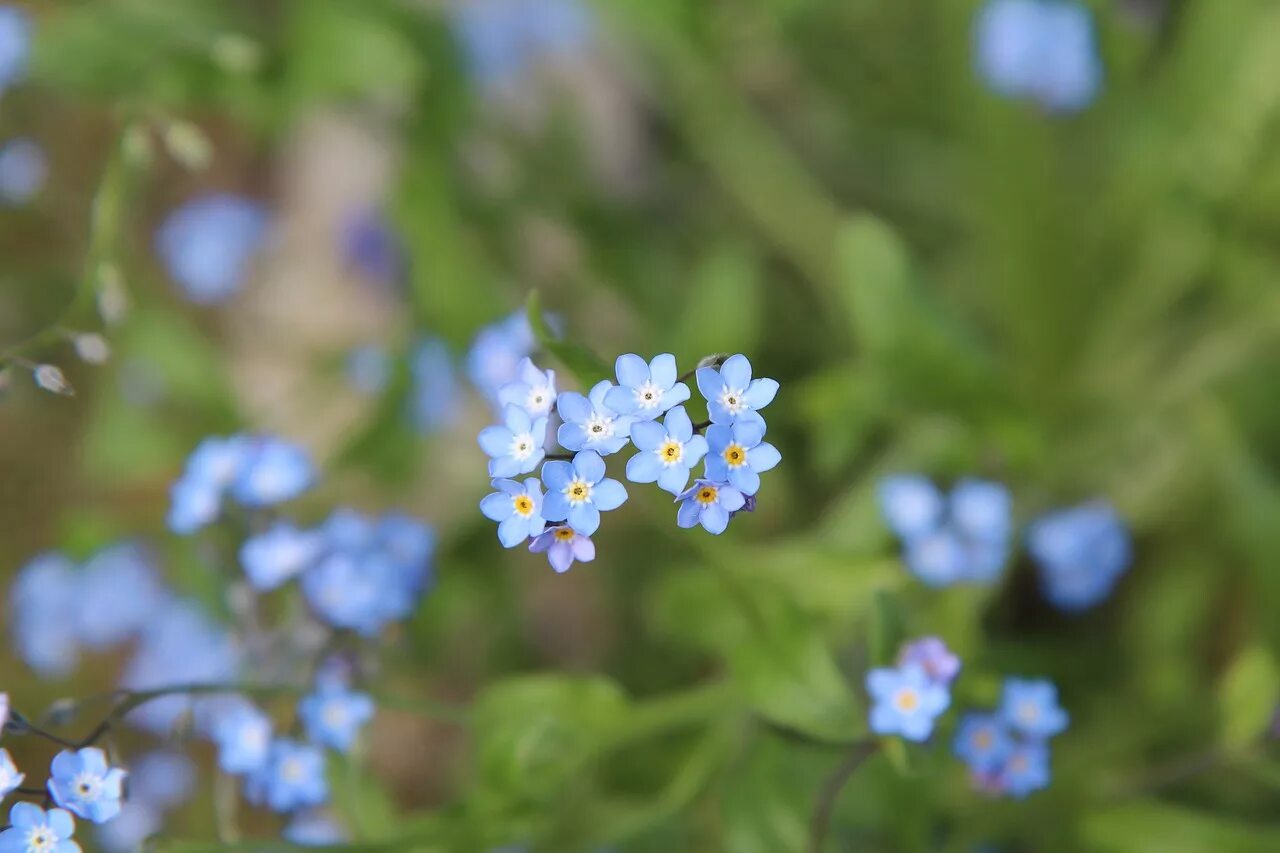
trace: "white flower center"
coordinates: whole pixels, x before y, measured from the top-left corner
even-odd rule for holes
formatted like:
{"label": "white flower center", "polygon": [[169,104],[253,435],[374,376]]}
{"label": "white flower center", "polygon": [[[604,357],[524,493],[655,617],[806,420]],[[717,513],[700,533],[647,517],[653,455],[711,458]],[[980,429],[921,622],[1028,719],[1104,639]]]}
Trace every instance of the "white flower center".
{"label": "white flower center", "polygon": [[1032,724],[1039,718],[1039,708],[1034,702],[1022,702],[1019,706],[1017,713],[1019,720],[1027,724]]}
{"label": "white flower center", "polygon": [[918,709],[920,702],[920,697],[916,690],[908,687],[904,687],[897,691],[894,696],[892,702],[897,711],[901,713],[912,713]]}
{"label": "white flower center", "polygon": [[336,702],[331,702],[326,704],[322,713],[323,720],[328,727],[333,728],[340,728],[345,726],[347,722],[347,716],[345,708],[340,704]]}
{"label": "white flower center", "polygon": [[614,418],[594,413],[587,421],[585,427],[588,442],[598,442],[614,437]]}
{"label": "white flower center", "polygon": [[650,380],[634,389],[634,396],[637,406],[641,409],[654,409],[659,407],[663,396],[663,391],[659,388]]}
{"label": "white flower center", "polygon": [[741,389],[732,389],[726,386],[720,395],[719,402],[730,414],[739,414],[747,408],[743,398],[745,392]]}
{"label": "white flower center", "polygon": [[682,460],[684,452],[684,444],[672,437],[668,436],[664,443],[654,451],[658,456],[664,466],[669,467],[676,465]]}
{"label": "white flower center", "polygon": [[581,478],[575,478],[563,489],[563,493],[566,497],[571,505],[577,505],[585,503],[591,499],[592,485]]}
{"label": "white flower center", "polygon": [[550,390],[547,386],[538,386],[530,389],[526,401],[526,408],[531,414],[538,415],[544,414],[548,412],[550,408],[552,396]]}
{"label": "white flower center", "polygon": [[287,758],[280,764],[280,777],[284,780],[290,782],[299,782],[305,777],[305,770],[302,762],[295,758]]}
{"label": "white flower center", "polygon": [[97,800],[101,794],[101,779],[94,775],[83,773],[75,778],[72,786],[74,794],[80,801],[91,802]]}
{"label": "white flower center", "polygon": [[513,436],[509,449],[509,454],[518,461],[523,461],[530,457],[534,452],[536,448],[536,444],[531,433],[527,432]]}
{"label": "white flower center", "polygon": [[255,753],[265,752],[269,744],[269,728],[255,723],[241,727],[240,739],[242,746],[246,749]]}
{"label": "white flower center", "polygon": [[54,850],[56,843],[56,837],[49,827],[44,824],[31,828],[27,837],[27,848],[32,853],[43,853]]}

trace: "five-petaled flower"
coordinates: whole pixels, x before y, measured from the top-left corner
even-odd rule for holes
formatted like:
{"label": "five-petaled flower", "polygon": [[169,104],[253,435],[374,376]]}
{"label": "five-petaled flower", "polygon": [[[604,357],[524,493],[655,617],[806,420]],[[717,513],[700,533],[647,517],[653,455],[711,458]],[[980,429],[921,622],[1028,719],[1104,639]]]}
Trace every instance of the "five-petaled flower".
{"label": "five-petaled flower", "polygon": [[871,670],[866,677],[866,686],[874,702],[870,717],[870,728],[877,734],[891,735],[895,734],[912,741],[925,741],[932,732],[936,718],[946,710],[950,703],[950,696],[947,688],[929,677],[925,669],[917,664],[908,664],[895,668],[879,668]]}
{"label": "five-petaled flower", "polygon": [[739,490],[725,483],[719,483],[704,479],[696,479],[693,486],[681,493],[675,500],[680,503],[677,515],[678,527],[691,528],[699,524],[708,532],[718,535],[726,529],[731,514],[743,508],[747,499]]}
{"label": "five-petaled flower", "polygon": [[557,401],[557,409],[564,422],[559,428],[557,435],[559,443],[570,451],[593,451],[601,455],[607,455],[618,452],[630,440],[630,429],[635,417],[619,414],[604,401],[612,385],[606,379],[595,385],[586,397],[574,392],[567,392],[560,395]]}
{"label": "five-petaled flower", "polygon": [[10,827],[0,833],[0,851],[7,853],[82,853],[78,843],[70,840],[75,831],[75,821],[68,811],[58,808],[46,811],[31,803],[19,802],[12,807],[9,818]]}
{"label": "five-petaled flower", "polygon": [[640,451],[627,462],[626,474],[628,479],[637,483],[657,483],[659,487],[677,496],[687,485],[691,468],[702,460],[707,451],[707,441],[703,436],[694,434],[693,425],[683,406],[677,406],[668,412],[662,425],[650,420],[638,421],[631,426],[632,441]]}
{"label": "five-petaled flower", "polygon": [[533,418],[548,416],[556,401],[555,374],[554,370],[540,371],[527,356],[519,364],[517,380],[503,386],[497,394],[500,405],[515,405],[523,409]]}
{"label": "five-petaled flower", "polygon": [[269,717],[249,702],[235,704],[220,715],[213,724],[212,737],[218,747],[218,762],[221,769],[228,774],[244,774],[256,771],[265,764],[272,742],[272,725]]}
{"label": "five-petaled flower", "polygon": [[953,752],[969,766],[975,774],[990,774],[1002,766],[1014,745],[1006,724],[998,715],[986,713],[971,713],[964,716],[956,733],[953,745]]}
{"label": "five-petaled flower", "polygon": [[104,823],[115,817],[121,810],[122,785],[127,772],[121,769],[109,767],[104,751],[94,746],[75,751],[64,750],[53,759],[48,789],[55,803],[78,816],[99,823]]}
{"label": "five-petaled flower", "polygon": [[665,353],[657,356],[646,365],[643,359],[633,353],[619,356],[616,362],[616,373],[619,384],[608,389],[604,397],[605,405],[619,414],[630,415],[643,420],[652,420],[690,398],[690,391],[686,384],[678,381],[676,361],[672,354]]}
{"label": "five-petaled flower", "polygon": [[300,808],[318,805],[328,799],[329,792],[325,774],[325,757],[320,748],[281,737],[272,743],[265,763],[247,779],[245,793],[250,801],[259,805],[265,805],[276,812],[290,812]]}
{"label": "five-petaled flower", "polygon": [[775,467],[781,460],[780,454],[772,444],[762,441],[766,426],[761,418],[739,420],[731,424],[712,424],[707,431],[708,454],[706,458],[706,474],[709,479],[727,483],[746,495],[753,495],[758,491],[760,484],[759,474]]}
{"label": "five-petaled flower", "polygon": [[589,562],[595,559],[595,546],[590,538],[579,533],[567,525],[558,525],[547,529],[533,539],[529,546],[531,552],[547,554],[549,563],[558,574],[568,570],[575,561]]}
{"label": "five-petaled flower", "polygon": [[585,536],[591,536],[599,527],[601,511],[614,510],[627,500],[627,493],[622,484],[605,476],[605,464],[599,454],[591,450],[585,450],[576,454],[572,463],[556,460],[545,463],[542,474],[547,491],[543,505],[543,517],[549,521],[567,521],[570,527]]}
{"label": "five-petaled flower", "polygon": [[305,726],[309,738],[314,742],[342,752],[349,752],[359,731],[374,715],[374,703],[368,695],[348,689],[346,685],[335,679],[326,679],[321,681],[314,692],[301,700],[298,707],[299,716]]}
{"label": "five-petaled flower", "polygon": [[1001,701],[1000,712],[1011,727],[1030,738],[1049,738],[1065,730],[1068,724],[1068,715],[1058,704],[1056,687],[1048,680],[1029,680],[1010,678],[1005,681]]}
{"label": "five-petaled flower", "polygon": [[547,424],[547,416],[534,418],[522,407],[507,404],[504,408],[504,424],[488,426],[479,433],[479,445],[490,458],[489,475],[495,478],[508,478],[532,472],[544,458],[544,447]]}
{"label": "five-petaled flower", "polygon": [[716,423],[731,423],[746,419],[759,419],[758,410],[767,406],[773,399],[779,387],[775,380],[766,378],[752,379],[750,362],[744,355],[738,354],[726,359],[719,370],[712,367],[699,368],[695,374],[698,388],[706,399],[711,420]]}
{"label": "five-petaled flower", "polygon": [[[480,503],[481,512],[491,520],[498,522],[498,538],[504,547],[511,548],[540,533],[544,526],[544,498],[541,491],[541,484],[537,478],[528,478],[522,484],[510,479],[496,479],[491,483],[498,491],[488,495]],[[548,468],[553,462],[544,467],[544,477]]]}

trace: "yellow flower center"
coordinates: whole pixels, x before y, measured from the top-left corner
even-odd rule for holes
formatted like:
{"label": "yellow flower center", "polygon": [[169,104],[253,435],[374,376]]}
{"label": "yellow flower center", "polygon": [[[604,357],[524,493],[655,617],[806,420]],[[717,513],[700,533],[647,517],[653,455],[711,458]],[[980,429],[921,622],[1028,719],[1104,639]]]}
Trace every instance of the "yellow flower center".
{"label": "yellow flower center", "polygon": [[565,527],[554,530],[554,536],[557,540],[564,541],[568,541],[573,539],[575,534],[571,528]]}
{"label": "yellow flower center", "polygon": [[991,748],[994,739],[992,733],[986,729],[980,729],[974,734],[972,739],[975,748],[985,751]]}
{"label": "yellow flower center", "polygon": [[673,464],[680,461],[683,455],[683,444],[673,439],[669,439],[660,447],[658,453],[661,460],[666,464]]}
{"label": "yellow flower center", "polygon": [[727,465],[732,468],[740,467],[746,463],[747,455],[747,450],[740,444],[734,443],[727,446],[724,450],[722,455]]}
{"label": "yellow flower center", "polygon": [[513,507],[515,512],[520,515],[526,517],[532,513],[534,508],[534,502],[528,495],[522,494],[513,497]]}
{"label": "yellow flower center", "polygon": [[696,500],[703,505],[709,505],[715,502],[718,496],[718,489],[710,485],[704,485],[698,491],[695,496]]}
{"label": "yellow flower center", "polygon": [[563,491],[570,503],[575,505],[584,503],[590,499],[592,489],[592,485],[581,479],[575,479],[568,484]]}
{"label": "yellow flower center", "polygon": [[910,713],[916,710],[919,706],[919,696],[916,690],[909,688],[902,688],[894,696],[893,703],[896,709],[902,713]]}

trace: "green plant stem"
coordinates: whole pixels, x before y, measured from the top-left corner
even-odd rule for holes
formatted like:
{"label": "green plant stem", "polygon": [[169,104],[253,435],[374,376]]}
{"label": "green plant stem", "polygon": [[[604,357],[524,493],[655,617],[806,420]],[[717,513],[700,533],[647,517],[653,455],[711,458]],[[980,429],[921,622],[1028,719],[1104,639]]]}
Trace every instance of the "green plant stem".
{"label": "green plant stem", "polygon": [[879,741],[868,738],[854,744],[844,759],[824,782],[812,816],[810,853],[821,853],[829,829],[834,806],[839,794],[852,776],[864,763],[879,750]]}

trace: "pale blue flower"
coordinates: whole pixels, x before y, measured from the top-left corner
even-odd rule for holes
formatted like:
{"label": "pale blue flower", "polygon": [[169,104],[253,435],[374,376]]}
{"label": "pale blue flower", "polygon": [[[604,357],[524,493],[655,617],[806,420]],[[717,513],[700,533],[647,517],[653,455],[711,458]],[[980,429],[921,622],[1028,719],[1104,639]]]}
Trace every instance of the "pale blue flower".
{"label": "pale blue flower", "polygon": [[699,368],[696,372],[696,379],[699,390],[707,401],[710,418],[713,422],[729,424],[741,419],[759,419],[758,411],[771,403],[780,387],[775,380],[766,378],[752,379],[752,367],[745,355],[737,354],[727,359],[718,370],[712,367]]}
{"label": "pale blue flower", "polygon": [[706,437],[708,448],[705,470],[708,479],[718,482],[726,482],[747,496],[755,495],[760,485],[760,473],[773,469],[781,460],[780,452],[771,444],[763,441],[765,426],[763,420],[758,418],[740,418],[731,424],[715,423],[708,428]]}
{"label": "pale blue flower", "polygon": [[661,488],[677,496],[686,488],[692,467],[702,460],[707,451],[707,441],[703,436],[694,434],[692,422],[683,406],[676,406],[667,413],[662,425],[650,420],[640,420],[631,425],[631,438],[639,452],[628,461],[626,472],[628,480],[639,483],[656,482]]}
{"label": "pale blue flower", "polygon": [[171,213],[157,231],[156,248],[171,277],[192,302],[207,304],[223,301],[237,292],[247,277],[253,257],[264,242],[268,223],[268,215],[262,206],[246,198],[224,193],[216,193],[192,199]]}
{"label": "pale blue flower", "polygon": [[310,456],[305,449],[294,443],[272,436],[256,436],[250,442],[247,455],[237,476],[230,486],[231,495],[244,506],[255,508],[271,506],[296,498],[314,484],[317,473]]}
{"label": "pale blue flower", "polygon": [[96,823],[105,823],[120,813],[126,771],[109,766],[105,752],[94,746],[75,751],[65,750],[58,753],[52,761],[48,790],[57,804],[78,816]]}
{"label": "pale blue flower", "polygon": [[870,726],[873,732],[884,735],[898,735],[910,741],[924,741],[931,735],[936,720],[950,705],[950,695],[946,687],[931,679],[922,666],[908,664],[895,668],[880,668],[871,670],[866,677],[866,687],[874,702],[870,715]]}
{"label": "pale blue flower", "polygon": [[504,320],[481,329],[477,335],[467,356],[467,372],[474,386],[492,403],[496,403],[500,389],[519,378],[519,364],[533,351],[534,337],[525,312],[516,312]]}
{"label": "pale blue flower", "polygon": [[1074,111],[1087,106],[1095,97],[1101,84],[1103,68],[1098,52],[1092,14],[1087,6],[1073,0],[989,0],[975,19],[975,60],[979,73],[990,88],[1003,96],[1033,99],[1047,109],[1057,111]]}
{"label": "pale blue flower", "polygon": [[726,529],[732,513],[742,510],[747,504],[747,498],[740,491],[726,483],[719,483],[704,479],[696,479],[691,487],[675,498],[680,504],[677,515],[678,527],[691,528],[700,524],[708,532],[718,535]]}
{"label": "pale blue flower", "polygon": [[605,464],[599,454],[592,450],[584,450],[576,454],[572,462],[553,460],[543,466],[542,477],[547,489],[542,514],[545,519],[553,522],[568,521],[569,526],[584,536],[591,536],[599,527],[601,511],[610,511],[623,504],[627,498],[625,487],[617,481],[605,477]]}
{"label": "pale blue flower", "polygon": [[19,7],[9,4],[2,4],[0,8],[0,92],[22,79],[26,73],[30,51],[32,28],[30,20],[26,12]]}
{"label": "pale blue flower", "polygon": [[690,396],[689,388],[685,383],[677,381],[677,365],[674,355],[666,353],[657,356],[647,364],[636,354],[625,354],[618,357],[615,369],[619,385],[608,389],[603,400],[608,407],[619,414],[630,415],[642,420],[653,420],[675,406],[686,402]]}
{"label": "pale blue flower", "polygon": [[557,410],[564,423],[559,427],[557,436],[560,444],[570,451],[593,451],[601,455],[616,453],[630,441],[630,427],[636,418],[617,413],[604,401],[613,385],[606,380],[594,386],[586,397],[575,392],[566,392],[559,395],[557,402]]}
{"label": "pale blue flower", "polygon": [[545,524],[543,513],[543,499],[539,479],[529,478],[522,484],[510,479],[494,479],[491,484],[499,491],[487,495],[480,503],[481,512],[487,518],[498,523],[498,538],[504,547],[512,548],[541,533]]}
{"label": "pale blue flower", "polygon": [[1047,680],[1030,680],[1007,678],[1004,684],[1000,708],[1000,713],[1008,724],[1023,735],[1033,738],[1049,738],[1065,730],[1068,724],[1068,714],[1058,705],[1057,690],[1053,683]]}
{"label": "pale blue flower", "polygon": [[1076,612],[1095,606],[1108,598],[1132,560],[1132,546],[1130,536],[1123,522],[1111,506],[1101,501],[1047,514],[1032,524],[1027,535],[1028,549],[1037,566],[1041,589],[1051,604],[1063,611]]}
{"label": "pale blue flower", "polygon": [[[19,772],[10,755],[6,749],[0,749],[0,801],[21,786],[26,774]],[[0,732],[4,725],[0,724]]]}
{"label": "pale blue flower", "polygon": [[1051,778],[1049,752],[1047,744],[1035,740],[1023,742],[1012,748],[1000,769],[996,778],[996,782],[1000,790],[1016,798],[1023,798],[1033,792],[1048,787]]}
{"label": "pale blue flower", "polygon": [[964,715],[954,739],[953,750],[957,757],[964,761],[975,774],[990,774],[1003,765],[1014,745],[1007,725],[1001,717],[995,714],[984,714],[973,713]]}
{"label": "pale blue flower", "polygon": [[273,742],[264,765],[248,777],[245,788],[246,797],[255,805],[264,805],[277,812],[291,812],[298,809],[320,805],[328,799],[329,791],[325,773],[325,758],[321,748],[280,737]]}
{"label": "pale blue flower", "polygon": [[75,618],[77,635],[83,644],[94,649],[105,649],[130,639],[139,633],[168,598],[169,593],[162,584],[151,554],[136,543],[126,542],[102,548],[83,565],[78,577],[77,613]]}
{"label": "pale blue flower", "polygon": [[48,164],[45,149],[39,143],[27,138],[18,138],[5,143],[0,149],[0,203],[10,206],[21,205],[35,196],[44,185],[48,172]]}
{"label": "pale blue flower", "polygon": [[421,432],[430,433],[447,427],[456,420],[461,406],[461,395],[449,349],[443,341],[433,338],[424,338],[416,343],[411,353],[409,365],[412,381],[410,412],[413,423]]}
{"label": "pale blue flower", "polygon": [[479,432],[478,441],[483,451],[490,457],[489,473],[492,478],[508,478],[532,472],[543,460],[547,423],[547,417],[532,418],[523,408],[513,405],[507,405],[504,410],[504,424],[488,426]]}
{"label": "pale blue flower", "polygon": [[550,414],[557,398],[555,383],[555,372],[551,370],[543,371],[536,367],[529,358],[523,358],[519,364],[516,380],[503,386],[498,392],[498,400],[501,405],[515,405],[525,410],[531,418],[545,417]]}
{"label": "pale blue flower", "polygon": [[255,706],[246,701],[240,701],[218,714],[211,727],[211,735],[218,748],[218,765],[224,772],[236,775],[256,772],[266,763],[273,736],[271,719]]}
{"label": "pale blue flower", "polygon": [[20,801],[12,807],[9,818],[10,828],[0,832],[0,853],[81,853],[81,847],[75,842],[70,840],[75,831],[75,820],[68,811],[58,808],[51,809],[47,812],[34,804]]}
{"label": "pale blue flower", "polygon": [[34,557],[19,572],[10,592],[10,627],[18,656],[41,677],[50,678],[67,676],[78,663],[80,645],[76,622],[80,608],[79,584],[74,564],[61,553],[49,552]]}
{"label": "pale blue flower", "polygon": [[317,685],[315,692],[303,698],[298,705],[298,713],[312,742],[343,752],[350,751],[361,728],[374,716],[374,703],[368,695],[348,689],[344,684],[335,680],[325,680]]}
{"label": "pale blue flower", "polygon": [[279,521],[264,531],[248,538],[242,544],[240,550],[240,562],[251,585],[257,590],[266,591],[275,589],[298,575],[317,560],[325,546],[325,537],[320,532],[300,530],[288,521]]}

